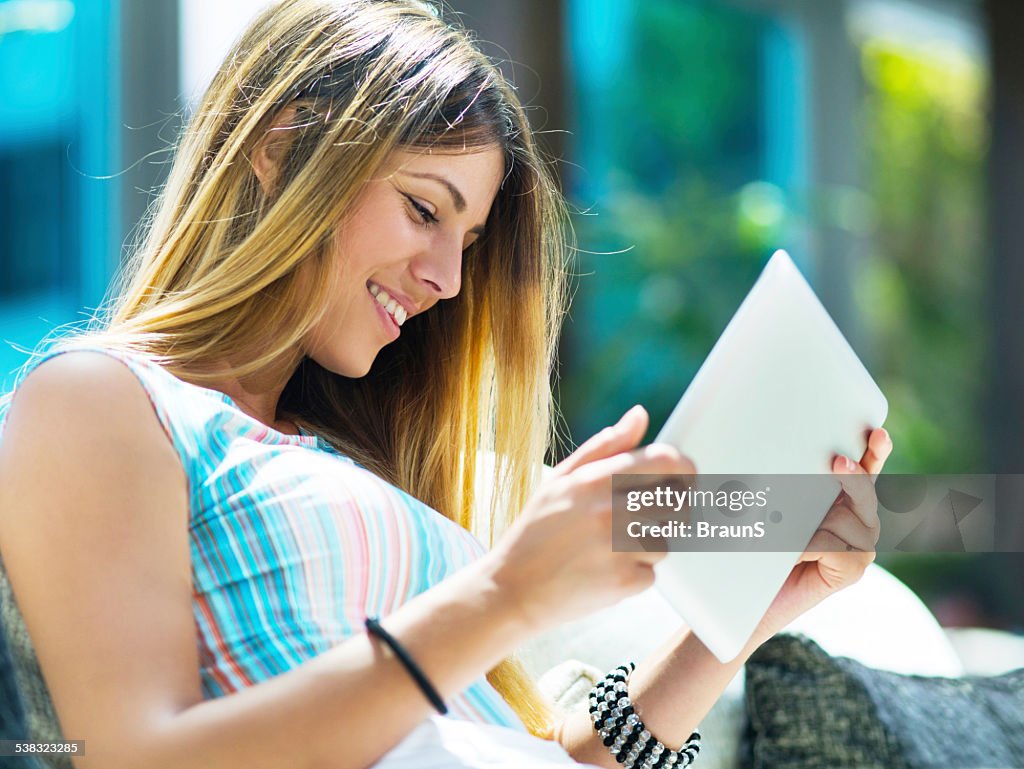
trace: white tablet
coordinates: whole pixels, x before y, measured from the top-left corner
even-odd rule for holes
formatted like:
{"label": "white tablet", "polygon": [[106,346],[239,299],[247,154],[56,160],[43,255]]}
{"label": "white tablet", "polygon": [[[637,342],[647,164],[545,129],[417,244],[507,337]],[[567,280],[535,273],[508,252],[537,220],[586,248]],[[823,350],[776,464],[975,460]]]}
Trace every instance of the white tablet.
{"label": "white tablet", "polygon": [[[655,440],[673,445],[694,461],[698,474],[821,475],[813,510],[779,524],[788,527],[786,541],[803,550],[838,493],[841,486],[831,476],[831,463],[836,453],[859,459],[865,450],[869,429],[883,425],[888,410],[887,400],[785,251],[776,251],[732,319]],[[705,645],[724,663],[738,656],[791,571],[800,552],[672,552],[656,566],[656,585]]]}

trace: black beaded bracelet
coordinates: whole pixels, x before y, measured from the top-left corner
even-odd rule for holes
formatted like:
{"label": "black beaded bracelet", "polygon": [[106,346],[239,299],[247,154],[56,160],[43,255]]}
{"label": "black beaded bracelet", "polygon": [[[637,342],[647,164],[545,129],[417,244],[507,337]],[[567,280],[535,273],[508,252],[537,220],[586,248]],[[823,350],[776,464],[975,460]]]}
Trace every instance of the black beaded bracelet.
{"label": "black beaded bracelet", "polygon": [[670,749],[651,735],[644,725],[628,697],[628,679],[636,666],[631,662],[614,669],[595,685],[590,694],[590,713],[595,729],[610,752],[625,769],[666,769],[674,767],[685,767],[692,764],[700,750],[700,731],[694,731],[686,742],[678,751]]}
{"label": "black beaded bracelet", "polygon": [[448,709],[437,691],[423,672],[405,649],[400,645],[396,639],[381,626],[375,617],[366,617],[365,626],[369,634],[376,636],[387,644],[406,668],[409,673],[426,697],[439,713],[443,715],[447,713]]}

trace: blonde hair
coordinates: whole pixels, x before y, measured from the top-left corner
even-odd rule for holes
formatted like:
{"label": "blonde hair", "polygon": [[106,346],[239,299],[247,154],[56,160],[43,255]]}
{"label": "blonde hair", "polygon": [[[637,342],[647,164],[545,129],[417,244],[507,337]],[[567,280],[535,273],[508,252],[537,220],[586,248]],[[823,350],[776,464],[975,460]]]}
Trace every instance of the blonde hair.
{"label": "blonde hair", "polygon": [[[530,495],[554,430],[550,376],[565,300],[563,260],[571,239],[562,198],[512,89],[464,31],[416,0],[283,0],[258,16],[231,50],[182,135],[166,185],[146,224],[145,236],[112,286],[111,301],[89,328],[56,340],[56,347],[96,344],[143,353],[173,372],[205,385],[225,376],[242,378],[275,362],[299,359],[295,351],[325,308],[331,270],[325,247],[362,186],[396,149],[425,147],[454,152],[498,144],[506,154],[506,173],[483,234],[465,255],[460,295],[405,323],[400,339],[382,350],[367,376],[349,380],[305,357],[280,396],[279,415],[310,429],[371,470],[492,543]],[[552,739],[553,711],[513,655],[486,675],[534,734]],[[265,194],[248,159],[286,105],[296,108],[291,141],[272,192]],[[478,454],[493,451],[490,504],[482,510],[476,492]],[[205,373],[209,361],[231,361],[231,369]],[[305,281],[298,276],[304,264],[312,270]]]}

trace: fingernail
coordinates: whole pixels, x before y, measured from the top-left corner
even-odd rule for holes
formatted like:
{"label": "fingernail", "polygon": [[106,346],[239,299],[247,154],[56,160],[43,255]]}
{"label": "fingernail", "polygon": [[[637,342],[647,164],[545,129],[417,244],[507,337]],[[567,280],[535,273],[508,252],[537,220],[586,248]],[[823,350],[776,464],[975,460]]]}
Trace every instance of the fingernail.
{"label": "fingernail", "polygon": [[627,421],[632,419],[638,414],[642,407],[639,403],[628,409],[620,420],[621,421]]}

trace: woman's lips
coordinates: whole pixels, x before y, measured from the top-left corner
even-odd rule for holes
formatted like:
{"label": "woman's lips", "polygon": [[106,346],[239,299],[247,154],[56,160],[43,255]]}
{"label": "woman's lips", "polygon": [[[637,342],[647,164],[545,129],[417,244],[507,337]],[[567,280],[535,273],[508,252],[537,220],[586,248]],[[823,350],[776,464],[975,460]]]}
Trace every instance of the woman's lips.
{"label": "woman's lips", "polygon": [[398,338],[401,332],[400,328],[392,317],[368,290],[368,295],[377,315],[381,320],[387,334],[392,341]]}

